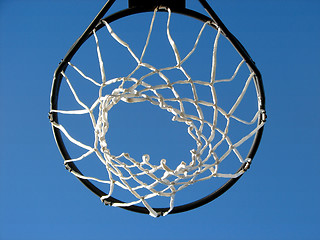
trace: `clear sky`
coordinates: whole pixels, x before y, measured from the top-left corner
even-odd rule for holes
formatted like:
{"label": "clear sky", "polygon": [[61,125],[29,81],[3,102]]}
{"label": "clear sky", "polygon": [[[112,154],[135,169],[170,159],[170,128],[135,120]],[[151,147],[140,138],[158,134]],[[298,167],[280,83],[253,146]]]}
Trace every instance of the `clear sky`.
{"label": "clear sky", "polygon": [[[50,94],[53,72],[72,44],[85,29],[103,5],[104,1],[72,0],[29,0],[0,0],[0,145],[0,240],[95,239],[107,238],[124,239],[279,239],[319,239],[320,194],[318,185],[320,173],[319,143],[320,131],[319,125],[320,115],[318,110],[320,83],[320,37],[319,20],[320,2],[316,0],[292,1],[277,0],[263,1],[207,0],[229,29],[244,45],[262,73],[266,96],[266,105],[268,118],[261,144],[250,169],[237,184],[226,193],[211,203],[189,212],[156,218],[105,206],[73,176],[64,169],[63,160],[55,143],[48,118]],[[122,119],[127,117],[120,114],[118,120],[127,123]],[[191,0],[187,0],[188,6],[193,7]],[[167,142],[163,133],[161,142]]]}

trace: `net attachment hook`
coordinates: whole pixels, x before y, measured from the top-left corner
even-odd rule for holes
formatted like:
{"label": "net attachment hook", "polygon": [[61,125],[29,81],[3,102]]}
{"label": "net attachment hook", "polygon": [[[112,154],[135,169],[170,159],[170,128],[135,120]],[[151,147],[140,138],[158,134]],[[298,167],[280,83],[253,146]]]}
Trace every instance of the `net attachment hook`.
{"label": "net attachment hook", "polygon": [[246,164],[244,165],[243,170],[244,172],[248,170],[250,168],[252,160],[251,158],[248,158]]}
{"label": "net attachment hook", "polygon": [[267,115],[265,110],[263,110],[261,114],[262,116],[262,122],[266,122],[267,120]]}
{"label": "net attachment hook", "polygon": [[49,120],[51,123],[54,122],[53,115],[52,111],[51,113],[50,111],[48,115]]}

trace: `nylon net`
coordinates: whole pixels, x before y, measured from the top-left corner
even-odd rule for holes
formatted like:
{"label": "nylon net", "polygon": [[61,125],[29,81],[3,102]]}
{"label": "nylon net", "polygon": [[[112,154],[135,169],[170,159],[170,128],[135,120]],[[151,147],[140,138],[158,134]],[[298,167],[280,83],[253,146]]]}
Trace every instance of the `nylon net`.
{"label": "nylon net", "polygon": [[[238,149],[241,145],[254,136],[264,123],[257,121],[262,110],[257,110],[249,121],[244,120],[234,114],[246,94],[248,87],[255,77],[255,73],[248,67],[249,73],[245,80],[239,95],[229,110],[224,109],[218,105],[218,97],[216,93],[216,84],[231,84],[236,77],[241,67],[247,66],[243,58],[234,68],[233,75],[227,79],[216,79],[217,55],[221,30],[213,21],[204,23],[198,32],[191,50],[182,58],[178,49],[170,31],[171,10],[167,8],[166,33],[167,39],[174,54],[175,62],[174,66],[167,66],[159,69],[143,60],[149,44],[158,10],[154,11],[149,28],[147,38],[141,54],[137,55],[129,45],[117,35],[106,21],[102,21],[112,38],[129,53],[136,63],[135,68],[126,76],[108,79],[100,49],[97,33],[93,31],[101,76],[101,82],[95,80],[87,75],[70,61],[69,66],[77,72],[84,80],[97,87],[97,97],[92,105],[87,105],[81,100],[66,73],[61,72],[75,100],[82,109],[74,110],[52,109],[52,111],[64,115],[89,115],[94,133],[94,140],[91,146],[83,143],[72,136],[62,123],[52,122],[53,128],[58,128],[71,143],[85,150],[83,154],[74,158],[65,160],[65,163],[82,161],[93,154],[100,160],[106,170],[104,179],[91,176],[87,176],[71,171],[76,177],[108,185],[107,195],[101,197],[102,202],[107,202],[108,198],[115,192],[118,187],[130,192],[135,200],[123,203],[113,203],[112,206],[128,206],[141,204],[149,210],[150,215],[155,217],[159,215],[148,202],[151,198],[160,197],[168,199],[168,210],[164,215],[168,214],[174,207],[176,193],[195,183],[215,178],[235,178],[244,173],[245,169],[228,173],[219,171],[220,164],[232,154],[237,158],[240,165],[252,160],[241,155]],[[113,155],[106,139],[109,128],[109,113],[119,102],[134,103],[148,102],[153,105],[172,114],[172,120],[186,125],[188,133],[194,141],[196,147],[190,150],[191,156],[189,161],[181,161],[175,168],[169,167],[164,158],[156,164],[152,162],[148,154],[144,154],[141,159],[135,159],[129,154],[124,152],[119,155]],[[209,26],[216,29],[212,50],[211,75],[209,80],[194,80],[184,67],[184,64],[196,50],[204,30]],[[254,126],[252,130],[236,141],[232,140],[229,136],[229,128],[231,120],[241,124]],[[193,98],[182,97],[176,88],[182,85],[191,87]],[[209,102],[198,96],[197,85],[207,88],[211,94]],[[185,79],[172,79],[167,76],[171,70],[179,70],[183,75]],[[151,85],[145,80],[155,75],[161,79],[158,84]],[[134,74],[141,68],[147,69],[148,73],[139,78],[135,78]],[[223,154],[217,155],[216,150],[225,142],[228,147]],[[103,94],[105,88],[115,83],[119,84],[108,94]],[[187,113],[185,109],[186,104],[194,106],[196,114]],[[213,113],[211,118],[206,118],[203,108],[210,109]],[[167,98],[161,94],[162,89],[172,92],[172,97]],[[226,123],[224,127],[218,127],[219,116],[223,118]],[[142,189],[146,191],[142,194],[138,191]],[[94,113],[98,108],[98,114]]]}

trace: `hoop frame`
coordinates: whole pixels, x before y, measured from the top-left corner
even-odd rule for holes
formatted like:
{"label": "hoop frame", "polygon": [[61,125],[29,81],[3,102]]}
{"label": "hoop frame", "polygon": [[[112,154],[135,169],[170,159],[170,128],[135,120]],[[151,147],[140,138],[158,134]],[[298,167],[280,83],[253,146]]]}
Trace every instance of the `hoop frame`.
{"label": "hoop frame", "polygon": [[[76,41],[72,46],[54,73],[50,100],[51,110],[58,109],[58,101],[61,82],[63,77],[61,73],[65,71],[68,66],[68,63],[86,40],[93,34],[93,30],[100,30],[103,26],[102,20],[110,23],[124,17],[145,12],[150,12],[158,7],[160,11],[164,11],[166,0],[157,0],[152,4],[145,6],[133,4],[138,1],[129,1],[129,8],[123,10],[103,18],[113,4],[117,0],[109,0],[81,36]],[[255,74],[254,79],[258,100],[260,110],[265,110],[265,98],[263,85],[261,75],[255,64],[243,46],[230,32],[225,26],[210,6],[205,0],[198,0],[207,12],[210,17],[204,15],[198,12],[180,6],[171,6],[171,12],[184,15],[194,18],[203,22],[214,21],[221,29],[222,33],[231,43]],[[196,201],[175,207],[171,210],[169,214],[178,213],[195,209],[212,201],[221,195],[234,185],[239,180],[242,175],[235,178],[231,178],[223,185],[218,189],[210,194]],[[52,130],[59,150],[65,160],[71,159],[62,138],[61,131],[52,125]],[[250,150],[246,158],[252,159],[256,153],[262,136],[264,125],[256,133]],[[107,195],[87,179],[77,178],[90,190],[100,198]],[[135,212],[149,214],[148,208],[133,205],[131,206],[120,206],[121,208]],[[81,172],[73,162],[66,162],[65,167],[69,170],[82,175]],[[103,201],[107,205],[111,205],[114,203],[123,203],[123,202],[111,196]],[[58,113],[54,111],[50,111],[49,116],[50,121],[58,123]],[[245,172],[250,166],[251,162],[246,162],[241,165],[237,172],[244,170]],[[267,120],[264,111],[263,111],[258,118],[258,124]],[[169,208],[153,208],[160,215],[168,211]]]}

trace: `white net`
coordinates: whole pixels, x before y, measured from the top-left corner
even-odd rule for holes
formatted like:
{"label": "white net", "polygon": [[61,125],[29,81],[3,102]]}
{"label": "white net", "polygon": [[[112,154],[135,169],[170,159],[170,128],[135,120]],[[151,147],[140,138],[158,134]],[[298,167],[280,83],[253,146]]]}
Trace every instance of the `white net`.
{"label": "white net", "polygon": [[[91,146],[83,143],[72,136],[63,124],[52,122],[53,126],[59,129],[71,143],[85,150],[83,154],[72,159],[67,159],[64,163],[81,161],[92,155],[97,157],[106,169],[106,178],[102,179],[94,176],[87,176],[71,171],[76,177],[108,185],[108,193],[100,199],[105,202],[114,192],[117,186],[131,193],[135,200],[124,203],[113,203],[112,206],[128,206],[141,204],[149,210],[150,215],[155,217],[159,214],[149,205],[149,200],[155,197],[168,198],[168,210],[164,215],[168,214],[174,207],[175,196],[177,192],[197,182],[219,177],[224,178],[235,178],[243,174],[245,170],[228,173],[219,171],[220,164],[232,154],[236,156],[240,165],[252,160],[242,156],[238,150],[241,145],[254,136],[264,123],[258,123],[258,118],[262,110],[257,110],[248,122],[234,115],[244,97],[250,84],[256,75],[246,64],[243,59],[234,68],[233,75],[228,79],[216,79],[217,59],[217,54],[219,43],[219,39],[222,33],[219,27],[213,22],[205,22],[199,30],[192,49],[182,58],[170,31],[171,12],[168,8],[166,27],[167,38],[175,57],[175,65],[158,68],[144,61],[157,14],[157,9],[153,14],[148,33],[142,53],[138,56],[129,45],[116,34],[107,22],[103,21],[109,33],[115,41],[127,50],[136,63],[135,68],[126,76],[109,79],[106,73],[97,35],[94,30],[93,34],[95,40],[101,76],[101,82],[95,80],[87,75],[79,68],[71,63],[68,64],[85,80],[97,87],[97,97],[92,105],[87,105],[81,100],[66,73],[61,72],[75,100],[82,109],[73,110],[54,109],[50,112],[56,112],[63,115],[89,115],[94,133],[94,140]],[[173,115],[172,120],[186,125],[188,133],[194,141],[196,147],[190,150],[191,156],[189,161],[182,161],[174,168],[170,168],[164,158],[155,165],[148,154],[143,155],[141,159],[135,159],[126,152],[119,155],[113,155],[106,139],[109,128],[109,111],[121,102],[134,103],[148,102]],[[194,80],[184,67],[184,64],[196,50],[204,30],[214,24],[216,30],[212,51],[211,75],[209,80]],[[241,68],[247,66],[249,73],[244,81],[241,91],[231,108],[227,110],[218,105],[218,97],[216,93],[216,84],[231,84]],[[235,141],[229,137],[229,128],[231,120],[243,125],[249,125],[254,126],[250,131]],[[182,97],[176,87],[182,85],[190,87],[192,91],[192,98]],[[198,96],[197,87],[200,86],[206,88],[210,91],[210,101],[204,100]],[[184,79],[170,79],[167,73],[175,69],[182,73]],[[134,77],[135,73],[141,68],[148,70],[148,73],[139,78]],[[157,75],[161,81],[152,85],[145,80]],[[104,88],[109,87],[115,83],[119,84],[112,90],[111,94],[104,94]],[[223,154],[217,154],[217,148],[226,143],[228,147]],[[185,109],[185,104],[193,106],[196,114],[190,114]],[[213,114],[210,118],[206,117],[203,108],[211,110]],[[224,118],[225,124],[223,128],[218,126],[219,117]],[[161,93],[163,90],[170,91],[171,97],[166,97]],[[98,108],[98,115],[94,112]],[[142,195],[140,189],[144,190]]]}

